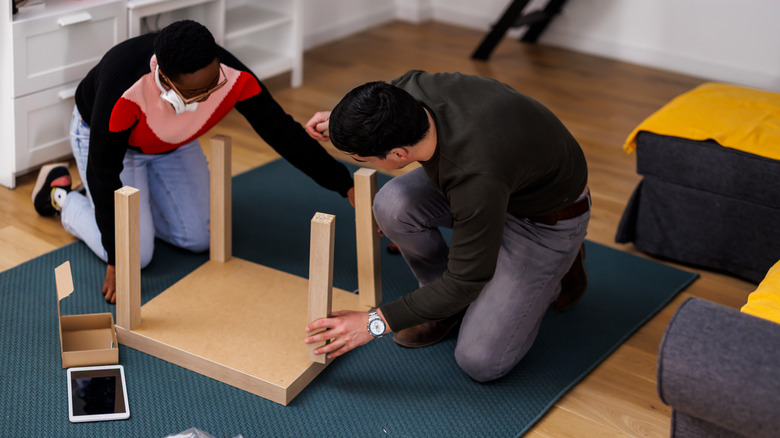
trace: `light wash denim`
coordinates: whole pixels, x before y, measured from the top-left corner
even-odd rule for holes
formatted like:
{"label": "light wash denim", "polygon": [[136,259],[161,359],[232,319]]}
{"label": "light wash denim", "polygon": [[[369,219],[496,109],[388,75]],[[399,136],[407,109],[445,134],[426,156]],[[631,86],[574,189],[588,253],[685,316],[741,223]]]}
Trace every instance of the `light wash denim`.
{"label": "light wash denim", "polygon": [[[209,174],[207,162],[199,143],[195,140],[169,153],[152,155],[128,150],[123,161],[123,169],[120,175],[121,182],[140,191],[140,241],[141,267],[147,266],[152,259],[155,237],[176,246],[196,252],[205,251],[209,246]],[[70,131],[71,146],[81,179],[86,189],[86,196],[74,191],[68,194],[61,211],[61,221],[66,230],[85,243],[102,261],[107,261],[107,253],[102,244],[101,235],[96,222],[94,206],[88,185],[86,175],[90,133],[90,127],[83,121],[78,109],[74,107]]]}
{"label": "light wash denim", "polygon": [[[459,332],[455,354],[457,364],[476,381],[490,381],[505,375],[523,358],[535,340],[543,317],[550,305],[559,296],[561,279],[572,264],[585,238],[590,215],[588,211],[578,217],[561,221],[551,226],[508,215],[505,221],[503,238],[494,275],[475,301],[468,307]],[[448,246],[438,227],[452,228],[453,224],[452,214],[446,197],[429,179],[421,167],[410,172],[392,179],[377,193],[374,204],[375,218],[382,232],[398,246],[420,284],[424,285],[441,277],[447,266]]]}

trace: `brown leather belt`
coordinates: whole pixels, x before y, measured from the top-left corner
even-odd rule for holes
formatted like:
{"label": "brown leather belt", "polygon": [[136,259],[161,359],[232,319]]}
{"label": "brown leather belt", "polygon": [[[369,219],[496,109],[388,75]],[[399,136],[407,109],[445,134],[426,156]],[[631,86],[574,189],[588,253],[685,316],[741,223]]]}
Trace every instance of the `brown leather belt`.
{"label": "brown leather belt", "polygon": [[590,197],[589,195],[577,201],[558,211],[538,216],[528,217],[529,220],[547,225],[555,225],[560,220],[564,220],[577,217],[587,212],[590,208]]}

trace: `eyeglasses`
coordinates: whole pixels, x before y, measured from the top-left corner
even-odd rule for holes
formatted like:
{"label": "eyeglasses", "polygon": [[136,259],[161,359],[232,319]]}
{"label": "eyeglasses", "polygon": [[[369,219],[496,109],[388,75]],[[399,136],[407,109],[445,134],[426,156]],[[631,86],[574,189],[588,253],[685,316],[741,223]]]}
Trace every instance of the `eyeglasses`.
{"label": "eyeglasses", "polygon": [[220,64],[220,73],[224,79],[218,83],[213,87],[207,90],[192,97],[187,98],[178,90],[172,80],[171,80],[161,71],[159,71],[160,76],[164,78],[167,83],[182,100],[186,104],[190,104],[195,102],[199,102],[203,100],[213,93],[223,87],[227,82],[227,78]]}

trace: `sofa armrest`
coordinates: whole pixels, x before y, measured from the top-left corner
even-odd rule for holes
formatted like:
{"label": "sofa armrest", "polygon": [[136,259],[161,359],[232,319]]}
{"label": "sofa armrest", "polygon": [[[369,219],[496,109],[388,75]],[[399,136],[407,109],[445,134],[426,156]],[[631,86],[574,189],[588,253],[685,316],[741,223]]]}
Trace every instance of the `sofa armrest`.
{"label": "sofa armrest", "polygon": [[669,324],[659,348],[657,373],[658,391],[661,400],[676,410],[742,435],[754,437],[777,437],[780,424],[780,325],[699,298],[689,298],[678,309]]}

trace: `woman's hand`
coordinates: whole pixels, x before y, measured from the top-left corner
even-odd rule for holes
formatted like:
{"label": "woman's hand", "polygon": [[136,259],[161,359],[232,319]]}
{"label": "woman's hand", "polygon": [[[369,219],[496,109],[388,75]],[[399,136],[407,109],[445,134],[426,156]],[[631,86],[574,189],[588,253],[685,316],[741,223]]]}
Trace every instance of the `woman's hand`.
{"label": "woman's hand", "polygon": [[114,265],[107,265],[107,269],[104,284],[101,291],[104,296],[105,300],[110,303],[115,304],[116,302],[116,271]]}
{"label": "woman's hand", "polygon": [[306,123],[305,128],[306,132],[314,139],[320,141],[329,141],[329,137],[326,133],[329,128],[329,121],[330,111],[326,111],[324,112],[318,112]]}

